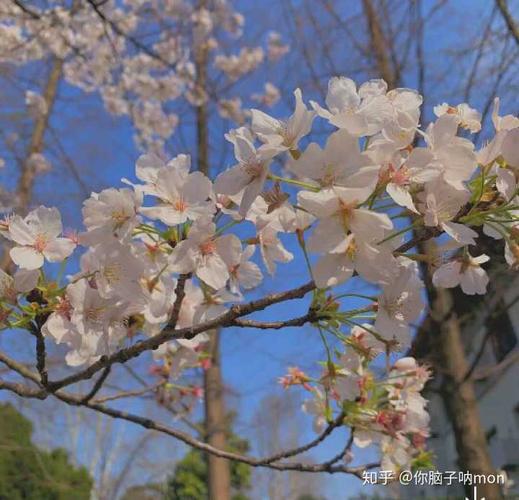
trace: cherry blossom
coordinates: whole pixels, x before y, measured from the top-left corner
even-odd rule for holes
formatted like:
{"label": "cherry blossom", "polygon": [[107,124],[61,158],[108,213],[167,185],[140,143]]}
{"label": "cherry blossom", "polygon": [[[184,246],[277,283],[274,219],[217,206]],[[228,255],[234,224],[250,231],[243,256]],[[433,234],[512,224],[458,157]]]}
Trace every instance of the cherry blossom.
{"label": "cherry blossom", "polygon": [[393,112],[392,106],[386,96],[387,85],[381,80],[376,80],[365,83],[357,90],[355,82],[347,77],[334,77],[329,82],[326,100],[327,109],[321,107],[318,103],[311,101],[311,105],[316,111],[318,115],[326,119],[338,128],[345,129],[351,134],[355,136],[372,135],[380,131],[383,127],[385,122],[390,119]]}
{"label": "cherry blossom", "polygon": [[227,195],[235,195],[243,191],[239,211],[240,215],[245,216],[255,199],[262,190],[269,171],[269,166],[272,159],[278,151],[266,145],[256,149],[251,139],[249,134],[242,129],[238,129],[232,139],[234,146],[235,157],[239,161],[236,165],[218,175],[214,184],[214,189],[216,193]]}
{"label": "cherry blossom", "polygon": [[139,223],[139,219],[137,214],[142,202],[142,194],[137,191],[126,189],[117,189],[112,188],[101,191],[101,193],[92,193],[90,198],[84,202],[83,212],[83,218],[87,231],[81,235],[82,242],[88,242],[92,244],[98,243],[112,236],[121,241],[127,240],[132,236],[132,232]]}
{"label": "cherry blossom", "polygon": [[171,269],[175,272],[183,274],[193,272],[205,283],[216,290],[223,288],[230,277],[229,268],[232,262],[232,246],[242,247],[238,238],[233,235],[226,235],[218,237],[215,234],[216,226],[208,217],[197,220],[190,229],[187,239],[176,246],[171,254],[170,263]]}
{"label": "cherry blossom", "polygon": [[395,340],[402,346],[408,346],[410,342],[410,330],[409,325],[417,321],[423,309],[423,304],[421,295],[423,288],[423,284],[420,279],[416,263],[399,258],[400,269],[397,275],[391,283],[382,287],[382,292],[378,301],[377,316],[373,327],[380,335],[388,340]]}
{"label": "cherry blossom", "polygon": [[296,150],[301,139],[309,133],[313,120],[315,116],[315,112],[308,110],[303,101],[301,90],[297,89],[294,93],[296,103],[294,112],[289,118],[284,121],[273,118],[259,110],[255,109],[251,110],[252,118],[252,131],[265,143],[271,146],[289,150]]}
{"label": "cherry blossom", "polygon": [[469,199],[470,195],[465,189],[461,190],[456,188],[442,178],[438,178],[434,183],[428,185],[425,194],[425,202],[421,209],[424,213],[424,223],[428,226],[439,226],[454,239],[458,242],[465,245],[474,244],[477,236],[477,232],[470,228],[462,224],[452,221]]}
{"label": "cherry blossom", "polygon": [[468,130],[473,133],[479,132],[481,129],[481,114],[476,110],[464,103],[454,107],[445,103],[434,107],[434,114],[439,117],[445,114],[454,115],[458,121],[459,126]]}
{"label": "cherry blossom", "polygon": [[488,256],[484,254],[474,257],[467,253],[463,256],[446,263],[436,270],[433,276],[433,282],[435,286],[445,288],[451,288],[460,285],[464,293],[468,295],[481,294],[485,294],[489,279],[487,274],[484,269],[479,265],[490,260]]}
{"label": "cherry blossom", "polygon": [[169,162],[166,166],[155,171],[154,167],[141,168],[140,175],[153,182],[142,187],[145,193],[154,196],[161,201],[152,207],[142,207],[140,212],[153,219],[158,219],[168,225],[174,225],[181,224],[189,220],[193,221],[214,211],[214,205],[210,198],[212,191],[211,183],[207,177],[200,172],[189,173],[189,157],[182,155]]}
{"label": "cherry blossom", "polygon": [[17,265],[25,269],[32,270],[42,267],[45,259],[50,262],[60,262],[68,257],[74,250],[75,244],[72,240],[58,236],[63,232],[60,212],[54,208],[46,208],[41,206],[30,213],[24,218],[16,215],[9,221],[9,238],[18,245],[10,250],[10,256]]}
{"label": "cherry blossom", "polygon": [[[396,357],[411,341],[411,332],[425,307],[418,261],[428,262],[434,270],[432,285],[447,288],[459,286],[466,295],[485,294],[489,279],[482,266],[490,257],[477,251],[480,238],[496,237],[511,271],[519,269],[518,148],[519,121],[513,116],[500,117],[498,100],[492,113],[496,136],[478,152],[460,129],[479,130],[479,114],[467,105],[435,107],[438,118],[423,131],[420,124],[421,95],[410,89],[389,90],[381,79],[358,86],[346,77],[331,78],[325,108],[315,102],[309,111],[297,89],[295,111],[285,122],[255,109],[249,114],[232,95],[216,104],[225,112],[240,111],[243,126],[225,135],[234,148],[235,164],[219,173],[214,180],[192,168],[189,155],[179,154],[167,162],[159,147],[170,134],[174,119],[163,107],[164,100],[174,99],[184,84],[193,103],[207,99],[193,87],[188,77],[177,82],[169,72],[149,79],[151,69],[161,74],[157,61],[142,54],[131,57],[126,68],[143,67],[144,77],[122,70],[121,82],[107,82],[113,52],[107,50],[101,25],[96,20],[90,28],[99,34],[95,66],[83,65],[72,57],[71,43],[89,43],[80,36],[37,38],[19,54],[31,60],[48,53],[68,55],[67,77],[86,88],[103,87],[103,96],[115,113],[132,113],[149,151],[136,161],[137,184],[123,178],[124,187],[95,192],[83,203],[83,228],[78,237],[64,238],[58,209],[38,207],[26,216],[8,215],[0,224],[13,264],[13,272],[0,272],[0,328],[41,329],[45,344],[52,341],[67,347],[63,362],[70,366],[88,365],[83,374],[153,350],[160,377],[176,379],[209,363],[203,350],[212,329],[226,326],[268,329],[307,325],[318,329],[326,356],[313,375],[293,366],[280,381],[285,388],[299,387],[307,393],[303,409],[313,417],[314,431],[321,433],[330,425],[351,428],[348,459],[354,454],[350,447],[377,446],[382,467],[397,472],[429,459],[423,447],[430,430],[426,399],[421,394],[430,372],[411,357]],[[214,10],[168,5],[167,9],[190,20],[196,44],[207,43],[209,50],[218,51],[217,28],[225,25],[232,36],[239,36],[243,20],[222,4]],[[257,265],[260,257],[268,274],[283,280],[283,265],[297,258],[308,284],[290,291],[247,299],[247,292],[270,280]],[[252,49],[214,59],[230,80],[253,68],[265,54]],[[288,305],[274,322],[243,317],[295,298],[308,308],[306,314],[292,317]],[[94,20],[85,10],[79,18],[57,9],[51,19],[42,8],[42,20],[28,20],[28,32],[34,35],[40,22],[74,24]],[[63,262],[75,249],[79,240],[78,267],[65,281],[43,264]],[[298,143],[310,133],[316,113],[338,128],[322,138],[314,135],[306,148]],[[137,17],[122,4],[109,12],[132,30],[138,27]],[[3,45],[25,41],[25,33],[0,24]],[[181,57],[170,52],[172,41],[161,41],[153,47],[164,57]],[[276,58],[284,49],[279,38],[271,36],[269,57]],[[124,94],[131,91],[146,99],[127,110]],[[421,255],[417,243],[436,237],[435,250]],[[123,51],[126,40],[115,35],[114,42]],[[11,5],[6,15],[14,19],[20,12]],[[425,146],[415,147],[416,134],[423,136]],[[199,395],[200,391],[190,386],[185,394]],[[194,69],[182,58],[188,76]]]}

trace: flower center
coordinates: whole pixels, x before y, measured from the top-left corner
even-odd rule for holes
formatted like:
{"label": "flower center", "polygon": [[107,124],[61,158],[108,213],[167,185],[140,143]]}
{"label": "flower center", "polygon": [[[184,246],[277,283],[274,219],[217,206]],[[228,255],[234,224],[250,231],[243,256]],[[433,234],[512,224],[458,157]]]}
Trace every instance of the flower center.
{"label": "flower center", "polygon": [[186,201],[181,197],[175,201],[173,205],[175,210],[179,211],[180,212],[185,212],[188,206]]}
{"label": "flower center", "polygon": [[199,248],[202,255],[208,255],[213,254],[216,250],[216,244],[214,240],[210,239],[200,244]]}
{"label": "flower center", "polygon": [[346,231],[348,230],[352,217],[353,219],[354,211],[357,205],[356,201],[349,203],[344,202],[340,200],[339,214],[342,219],[343,225]]}
{"label": "flower center", "polygon": [[243,167],[245,171],[250,177],[254,179],[259,177],[263,174],[264,167],[263,163],[254,157],[249,159],[244,163]]}
{"label": "flower center", "polygon": [[84,312],[84,315],[89,322],[94,323],[100,323],[101,321],[102,316],[105,310],[105,308],[100,306],[96,307],[92,307],[88,309]]}
{"label": "flower center", "polygon": [[112,284],[117,282],[121,280],[122,274],[122,270],[120,265],[116,263],[106,266],[103,270],[103,275],[108,282],[108,283]]}
{"label": "flower center", "polygon": [[130,219],[130,216],[121,209],[119,210],[114,210],[111,215],[112,220],[115,222],[115,226],[118,227],[122,226],[122,225]]}
{"label": "flower center", "polygon": [[36,251],[40,252],[40,253],[44,251],[46,247],[48,242],[48,237],[44,234],[38,234],[35,239],[33,246]]}
{"label": "flower center", "polygon": [[290,148],[293,144],[295,142],[296,136],[295,132],[290,128],[288,123],[286,122],[280,122],[280,125],[277,131],[283,138],[283,140],[282,145]]}
{"label": "flower center", "polygon": [[320,182],[321,186],[326,187],[332,186],[336,180],[336,176],[332,165],[326,165],[325,170]]}
{"label": "flower center", "polygon": [[72,306],[67,298],[63,298],[61,299],[60,299],[55,309],[56,312],[70,320],[71,316],[72,308]]}

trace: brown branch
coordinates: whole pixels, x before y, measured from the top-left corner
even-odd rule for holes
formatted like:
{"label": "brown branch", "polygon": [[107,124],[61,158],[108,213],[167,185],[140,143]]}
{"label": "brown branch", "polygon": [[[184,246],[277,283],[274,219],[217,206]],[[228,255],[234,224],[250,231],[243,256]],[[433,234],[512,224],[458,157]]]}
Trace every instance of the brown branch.
{"label": "brown branch", "polygon": [[233,321],[241,317],[266,308],[277,303],[304,297],[310,291],[315,290],[315,285],[312,281],[299,287],[282,292],[269,295],[261,299],[255,300],[245,304],[232,306],[227,312],[212,320],[206,322],[181,329],[166,328],[160,333],[154,336],[108,356],[103,356],[97,361],[82,371],[64,378],[60,380],[48,383],[49,390],[54,391],[74,383],[91,378],[97,371],[116,363],[123,363],[149,350],[154,350],[167,341],[179,338],[191,339],[200,333],[219,327],[231,326]]}
{"label": "brown branch", "polygon": [[395,70],[392,66],[387,53],[388,47],[388,42],[385,37],[376,11],[371,0],[363,0],[363,9],[370,34],[370,40],[372,49],[375,56],[377,71],[382,78],[386,81],[390,89],[395,88],[397,84],[398,78]]}
{"label": "brown branch", "polygon": [[281,329],[287,327],[297,327],[302,326],[307,323],[315,322],[318,318],[315,311],[311,310],[306,314],[302,316],[287,320],[283,320],[270,322],[265,322],[246,319],[237,319],[232,322],[230,326],[246,327],[260,329]]}
{"label": "brown branch", "polygon": [[[339,472],[350,473],[360,477],[365,468],[374,468],[379,464],[369,464],[364,467],[357,467],[335,466],[330,461],[320,464],[311,464],[295,462],[287,463],[275,463],[281,460],[301,454],[315,447],[326,439],[335,429],[343,424],[344,413],[340,414],[318,437],[306,444],[265,458],[255,458],[219,449],[199,440],[184,432],[167,427],[150,419],[108,407],[96,401],[89,401],[87,396],[72,394],[61,390],[52,393],[52,395],[64,402],[76,406],[82,406],[107,415],[113,418],[126,420],[148,429],[152,429],[175,438],[190,446],[226,459],[238,461],[252,466],[265,467],[278,470],[295,470],[307,472],[327,472],[332,473]],[[50,393],[43,388],[39,390],[18,384],[0,381],[0,390],[5,389],[15,393],[23,397],[45,399]],[[38,375],[0,352],[0,361],[28,379],[38,383],[39,379]]]}
{"label": "brown branch", "polygon": [[186,282],[191,276],[190,272],[189,274],[181,274],[178,279],[177,284],[175,291],[175,300],[169,322],[168,323],[167,328],[174,330],[177,324],[179,316],[182,303],[185,296],[185,286]]}
{"label": "brown branch", "polygon": [[44,399],[48,396],[45,390],[40,390],[29,387],[22,384],[0,380],[0,390],[7,390],[16,394],[21,397],[30,398]]}
{"label": "brown branch", "polygon": [[94,403],[104,403],[110,401],[126,398],[137,396],[141,396],[149,392],[156,392],[158,388],[165,384],[165,382],[161,382],[152,386],[147,386],[141,389],[136,390],[119,392],[119,393],[104,397],[93,400]]}
{"label": "brown branch", "polygon": [[519,29],[517,26],[513,17],[508,9],[507,0],[496,0],[497,7],[498,7],[507,27],[509,32],[513,37],[517,45],[519,46]]}
{"label": "brown branch", "polygon": [[[343,465],[331,465],[327,462],[320,464],[310,464],[302,462],[273,463],[281,459],[302,453],[316,446],[330,434],[332,430],[340,425],[336,420],[325,430],[323,434],[308,444],[292,450],[285,451],[273,456],[259,459],[216,448],[184,432],[171,428],[147,418],[123,411],[114,409],[94,402],[82,403],[79,397],[58,390],[53,396],[67,403],[78,406],[83,406],[116,419],[120,419],[134,423],[142,427],[168,435],[175,438],[192,447],[219,457],[240,462],[255,467],[264,467],[277,470],[292,470],[315,473],[320,472],[336,473],[340,472],[352,474],[361,477],[364,470],[378,467],[379,463],[368,464],[364,466],[350,467]],[[342,424],[343,414],[340,421]]]}
{"label": "brown branch", "polygon": [[86,0],[91,7],[100,19],[114,31],[118,35],[126,39],[137,49],[143,52],[150,57],[158,61],[166,67],[171,69],[176,70],[176,65],[171,63],[165,59],[159,54],[141,42],[137,39],[120,28],[118,24],[107,16],[101,9],[102,3],[97,3],[92,0]]}
{"label": "brown branch", "polygon": [[0,351],[0,362],[4,364],[9,368],[17,373],[23,377],[35,383],[41,387],[41,382],[40,377],[26,366],[16,361],[9,357],[4,353]]}
{"label": "brown branch", "polygon": [[41,331],[41,328],[35,327],[34,330],[34,334],[36,338],[36,365],[40,378],[41,384],[46,388],[48,381],[48,375],[46,367],[46,353],[45,342],[44,337]]}
{"label": "brown branch", "polygon": [[489,367],[483,368],[474,372],[471,378],[476,381],[486,379],[492,375],[504,370],[519,361],[519,352],[513,352],[507,356],[499,363],[495,365]]}
{"label": "brown branch", "polygon": [[302,446],[273,455],[268,458],[263,460],[263,464],[268,464],[300,454],[301,454],[315,447],[322,442],[338,427],[342,425],[345,417],[345,413],[341,412],[334,421],[332,421],[320,435],[312,441]]}
{"label": "brown branch", "polygon": [[97,380],[92,389],[81,401],[82,404],[88,403],[99,391],[109,375],[111,370],[111,366],[107,366]]}
{"label": "brown branch", "polygon": [[[370,464],[358,467],[336,466],[336,458],[320,464],[309,464],[300,462],[276,463],[281,460],[301,454],[315,447],[326,439],[335,429],[343,424],[344,413],[340,414],[319,436],[307,444],[264,458],[254,458],[218,449],[198,440],[187,433],[167,427],[150,419],[108,407],[97,401],[90,401],[90,393],[86,395],[75,395],[61,390],[50,393],[44,388],[38,389],[33,389],[24,385],[0,381],[0,390],[8,390],[22,397],[44,399],[51,394],[62,401],[75,406],[82,406],[107,415],[113,418],[126,420],[148,429],[152,429],[180,440],[186,444],[219,457],[237,461],[256,467],[266,467],[278,470],[294,470],[306,472],[325,472],[334,473],[338,472],[349,473],[361,477],[363,471],[369,468],[376,468],[379,464]],[[0,361],[24,377],[40,385],[38,374],[34,372],[0,352]],[[348,443],[347,450],[352,445]]]}
{"label": "brown branch", "polygon": [[33,19],[40,19],[40,15],[36,12],[24,5],[24,3],[20,0],[11,0],[11,2],[21,9],[20,10],[26,14]]}

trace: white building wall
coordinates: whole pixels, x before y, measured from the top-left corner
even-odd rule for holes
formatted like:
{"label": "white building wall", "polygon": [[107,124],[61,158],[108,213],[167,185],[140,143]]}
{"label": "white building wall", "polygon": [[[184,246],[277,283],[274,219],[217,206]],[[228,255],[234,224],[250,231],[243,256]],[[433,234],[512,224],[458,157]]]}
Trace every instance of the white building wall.
{"label": "white building wall", "polygon": [[[494,433],[489,440],[489,449],[494,466],[499,469],[505,466],[516,465],[519,469],[519,362],[515,361],[502,370],[498,370],[495,375],[484,381],[476,383],[481,421],[487,434]],[[438,471],[458,470],[455,439],[446,414],[441,396],[431,391],[427,396],[429,400],[429,410],[431,417],[431,429],[433,436],[429,441],[428,446],[436,456],[435,462]],[[418,487],[401,488],[401,499],[435,498],[464,498],[463,489],[450,486]],[[519,301],[515,300],[519,295],[519,279],[505,293],[505,304],[510,304],[516,301],[507,311],[518,339],[515,349],[507,355],[516,357],[519,350]],[[473,359],[485,333],[485,327],[472,327],[470,332],[465,332],[467,339],[471,336],[473,341],[467,346],[469,362]],[[475,371],[497,365],[497,361],[493,353],[492,347],[489,343]],[[510,491],[510,495],[519,494],[519,470],[507,474],[515,484]]]}

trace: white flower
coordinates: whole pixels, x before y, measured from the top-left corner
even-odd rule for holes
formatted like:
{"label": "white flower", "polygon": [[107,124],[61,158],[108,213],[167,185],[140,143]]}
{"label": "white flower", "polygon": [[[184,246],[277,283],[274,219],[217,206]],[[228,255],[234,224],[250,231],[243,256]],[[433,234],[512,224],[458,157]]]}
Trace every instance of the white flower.
{"label": "white flower", "polygon": [[244,217],[254,201],[261,192],[269,171],[269,164],[278,151],[277,149],[273,149],[266,145],[256,149],[252,141],[244,129],[238,129],[237,133],[229,137],[233,143],[235,156],[238,161],[236,165],[218,175],[214,183],[214,189],[216,193],[233,196],[243,191],[239,210],[239,214]]}
{"label": "white flower", "polygon": [[370,166],[368,157],[360,152],[358,140],[345,130],[338,130],[328,138],[324,151],[317,143],[311,143],[299,158],[288,162],[288,168],[300,178],[311,179],[323,187],[341,186],[345,187],[360,188],[368,186],[375,186],[378,179],[379,166]]}
{"label": "white flower", "polygon": [[[494,100],[494,106],[492,114],[492,121],[496,130],[496,134],[491,141],[478,151],[477,156],[477,161],[483,165],[488,165],[501,155],[503,151],[503,145],[505,140],[508,136],[509,132],[519,128],[519,118],[512,116],[514,115],[499,116],[499,110],[500,104],[499,99],[497,96]],[[508,147],[514,147],[514,142],[511,140]],[[510,150],[506,152],[510,160]]]}
{"label": "white flower", "polygon": [[302,191],[298,193],[298,203],[320,221],[308,241],[308,249],[312,252],[332,252],[337,253],[344,252],[350,243],[347,238],[350,231],[354,234],[356,242],[374,242],[382,240],[393,227],[392,222],[386,214],[382,214],[363,208],[357,208],[371,193],[374,186],[370,185],[362,188],[338,188],[326,189],[316,192]]}
{"label": "white flower", "polygon": [[62,232],[62,225],[60,213],[56,208],[48,208],[41,206],[31,212],[23,219],[17,215],[13,216],[9,223],[9,233],[10,239],[19,245],[10,250],[10,255],[15,264],[25,269],[32,270],[42,267],[45,259],[51,262],[60,262],[69,256],[76,246],[74,242],[67,238],[59,237]]}
{"label": "white flower", "polygon": [[425,204],[419,208],[424,214],[424,224],[427,226],[439,227],[455,240],[463,245],[473,245],[478,235],[474,230],[460,223],[452,222],[452,220],[459,212],[462,207],[469,201],[470,194],[466,189],[461,190],[446,182],[440,177],[433,183],[428,184],[425,194]]}
{"label": "white flower", "polygon": [[65,296],[58,305],[55,311],[50,315],[42,329],[43,335],[52,337],[57,343],[65,343],[70,349],[65,358],[68,365],[75,366],[97,360],[99,356],[111,353],[118,346],[127,333],[126,319],[128,315],[126,305],[118,302],[113,299],[106,299],[100,296],[97,290],[92,288],[84,278],[75,283],[68,285]]}
{"label": "white flower", "polygon": [[281,34],[277,32],[272,31],[268,35],[268,39],[267,41],[268,45],[267,50],[267,56],[269,61],[276,62],[282,57],[290,50],[290,46],[282,42],[282,38]]}
{"label": "white flower", "polygon": [[346,238],[343,250],[329,253],[320,258],[313,268],[313,273],[316,284],[319,288],[335,286],[348,280],[355,271],[365,279],[374,283],[386,283],[393,277],[396,267],[396,261],[387,245],[371,245],[362,241],[357,241],[352,233]]}
{"label": "white flower", "polygon": [[16,302],[16,295],[19,293],[26,293],[32,290],[37,286],[39,279],[39,274],[38,270],[34,270],[18,269],[12,277],[4,271],[0,269],[0,299],[6,300],[8,302]]}
{"label": "white flower", "polygon": [[316,112],[308,110],[302,99],[301,89],[297,89],[294,94],[296,100],[295,111],[285,122],[271,117],[263,112],[256,109],[251,110],[252,118],[252,131],[259,137],[262,142],[281,149],[292,150],[297,150],[299,141],[303,137],[307,135],[310,131],[313,120]]}
{"label": "white flower", "polygon": [[205,218],[196,220],[190,229],[187,239],[181,242],[174,248],[170,258],[170,264],[172,271],[183,274],[194,272],[203,281],[215,290],[222,289],[229,279],[229,265],[232,260],[233,246],[241,248],[241,244],[238,238],[233,235],[215,236],[216,225],[209,219]]}
{"label": "white flower", "polygon": [[363,324],[352,327],[349,340],[352,346],[365,358],[372,359],[385,351],[385,345],[372,334],[372,326],[368,322]]}
{"label": "white flower", "polygon": [[255,263],[249,260],[255,252],[255,245],[248,245],[243,251],[235,252],[232,253],[229,264],[230,286],[231,293],[239,294],[241,287],[247,290],[251,289],[259,285],[263,278],[261,271]]}
{"label": "white flower", "polygon": [[193,318],[193,323],[198,324],[210,321],[224,314],[227,310],[227,303],[237,302],[241,300],[241,296],[235,295],[225,289],[221,289],[213,293],[205,293],[202,301],[196,308]]}
{"label": "white flower", "polygon": [[35,119],[46,114],[48,109],[47,104],[44,98],[39,94],[30,90],[25,92],[25,102],[30,115]]}
{"label": "white flower", "polygon": [[[421,164],[425,167],[440,169],[443,174],[444,179],[458,189],[463,189],[463,183],[469,180],[477,166],[477,161],[473,143],[466,139],[457,136],[458,122],[456,117],[450,114],[445,114],[438,118],[436,122],[429,125],[424,135],[428,148],[426,149],[427,153],[423,152],[422,161],[427,164]],[[424,148],[415,148],[419,150]]]}
{"label": "white flower", "polygon": [[[420,106],[422,105],[423,99],[421,95],[415,90],[406,88],[398,88],[389,91],[386,96],[392,106],[393,112],[392,121],[388,122],[393,123],[398,126],[401,130],[408,131],[413,131],[413,136],[415,130],[418,125],[420,116]],[[384,133],[388,133],[386,132],[387,123],[384,128]]]}
{"label": "white flower", "polygon": [[381,295],[379,296],[377,314],[374,329],[377,333],[388,340],[396,339],[401,346],[408,346],[410,340],[409,325],[417,320],[424,306],[421,297],[423,284],[419,278],[417,264],[400,257],[399,262],[400,266],[398,275],[388,284],[383,286]]}
{"label": "white flower", "polygon": [[460,285],[464,293],[469,295],[480,294],[485,294],[489,279],[487,273],[479,265],[490,260],[488,256],[484,254],[477,257],[473,257],[468,254],[465,256],[451,261],[438,268],[433,275],[433,284],[438,287],[447,288],[452,288]]}
{"label": "white flower", "polygon": [[196,220],[201,217],[214,213],[214,204],[210,199],[212,188],[210,180],[200,172],[189,173],[189,157],[185,155],[180,155],[165,166],[157,170],[150,166],[142,170],[141,174],[152,181],[144,189],[145,193],[152,195],[159,199],[155,207],[142,207],[140,212],[151,218],[158,219],[170,226],[181,224],[189,220]]}
{"label": "white flower", "polygon": [[313,429],[315,433],[319,434],[323,432],[326,426],[327,422],[325,417],[326,411],[326,401],[324,397],[321,392],[317,389],[313,390],[314,398],[310,399],[304,401],[302,407],[303,411],[313,416],[314,418],[313,425]]}
{"label": "white flower", "polygon": [[137,212],[142,203],[142,194],[129,189],[118,189],[110,188],[98,193],[92,193],[90,198],[85,201],[82,211],[84,223],[88,231],[80,236],[81,243],[90,245],[103,242],[108,241],[113,237],[122,241],[128,239],[132,236],[132,232],[139,222]]}
{"label": "white flower", "polygon": [[26,293],[32,290],[37,286],[39,279],[39,274],[38,270],[18,269],[14,275],[14,283],[13,281],[14,288],[17,292]]}
{"label": "white flower", "polygon": [[197,308],[204,302],[204,296],[201,289],[193,283],[193,280],[187,280],[185,286],[185,296],[183,300],[176,325],[176,329],[180,329],[194,325],[194,318]]}
{"label": "white flower", "polygon": [[170,275],[161,275],[159,279],[156,278],[141,280],[142,292],[141,290],[142,303],[138,303],[138,310],[143,313],[145,320],[149,323],[153,325],[164,323],[168,320],[170,312],[176,298],[175,293],[176,281]]}
{"label": "white flower", "polygon": [[276,270],[276,262],[286,263],[289,262],[293,259],[293,254],[284,248],[282,243],[277,236],[277,231],[270,223],[259,230],[257,235],[259,242],[262,259],[269,274],[274,275]]}
{"label": "white flower", "polygon": [[14,281],[12,277],[0,268],[0,299],[4,299],[8,301],[12,299],[16,300],[16,292],[13,285]]}
{"label": "white flower", "polygon": [[[509,169],[502,168],[498,168],[497,171],[496,187],[499,193],[503,195],[508,202],[513,196],[517,188],[517,181],[513,170]],[[517,140],[519,141],[519,136]]]}
{"label": "white flower", "polygon": [[95,247],[91,247],[81,258],[81,272],[79,276],[84,276],[93,274],[96,285],[100,295],[105,298],[124,298],[129,301],[138,301],[142,299],[142,294],[141,287],[139,282],[142,276],[144,269],[144,263],[134,255],[130,246],[122,244],[117,241],[108,245],[100,245]]}
{"label": "white flower", "polygon": [[514,129],[509,131],[503,141],[501,151],[504,159],[510,167],[519,167],[519,128]]}
{"label": "white flower", "polygon": [[178,378],[183,370],[198,366],[199,362],[199,351],[201,346],[209,341],[209,337],[207,333],[203,332],[190,339],[176,339],[160,346],[154,353],[154,358],[160,358],[167,357],[171,367],[170,375],[174,380]]}
{"label": "white flower", "polygon": [[410,452],[411,446],[408,440],[401,436],[396,437],[388,436],[384,436],[381,441],[380,447],[382,454],[381,466],[382,470],[397,473],[404,469],[409,469],[412,456]]}
{"label": "white flower", "polygon": [[472,108],[467,104],[463,103],[456,106],[451,106],[444,102],[443,104],[435,106],[433,109],[436,116],[439,117],[445,114],[453,115],[457,120],[459,126],[468,130],[473,133],[479,132],[481,129],[481,114],[476,110]]}
{"label": "white flower", "polygon": [[27,163],[29,168],[35,172],[35,173],[40,174],[46,173],[52,170],[52,165],[44,155],[40,153],[32,153],[28,159]]}
{"label": "white flower", "polygon": [[423,156],[420,150],[414,149],[411,153],[409,157],[405,159],[398,155],[394,155],[388,163],[386,168],[381,173],[381,177],[387,180],[386,191],[397,204],[406,208],[413,212],[418,213],[417,209],[410,191],[413,186],[434,180],[442,172],[433,166],[422,164],[420,160]]}
{"label": "white flower", "polygon": [[362,85],[357,93],[356,86],[352,79],[342,77],[335,77],[329,80],[326,102],[327,110],[311,100],[311,105],[316,111],[318,115],[326,119],[338,128],[345,129],[354,136],[372,135],[380,131],[393,114],[393,108],[385,94],[388,87],[383,80],[373,80]]}
{"label": "white flower", "polygon": [[280,92],[277,87],[272,84],[271,82],[267,82],[264,87],[265,91],[264,94],[253,94],[252,99],[267,107],[271,107],[275,105],[279,101],[280,97]]}

